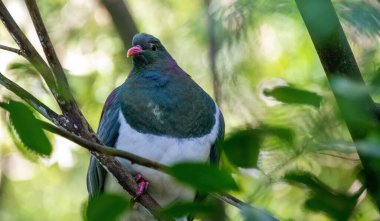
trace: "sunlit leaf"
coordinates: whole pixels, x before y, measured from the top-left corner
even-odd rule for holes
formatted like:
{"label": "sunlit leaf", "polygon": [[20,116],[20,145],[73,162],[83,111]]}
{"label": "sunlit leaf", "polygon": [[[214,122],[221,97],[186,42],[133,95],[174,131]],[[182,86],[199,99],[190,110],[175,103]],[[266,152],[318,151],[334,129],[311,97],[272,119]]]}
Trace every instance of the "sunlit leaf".
{"label": "sunlit leaf", "polygon": [[254,221],[252,220],[259,221],[275,221],[279,220],[275,218],[267,212],[266,211],[251,207],[244,207],[241,209],[241,213],[245,221]]}
{"label": "sunlit leaf", "polygon": [[322,100],[321,96],[313,92],[308,91],[287,86],[281,86],[274,88],[265,90],[264,93],[267,96],[271,96],[275,98],[275,99],[284,103],[291,104],[299,104],[310,105],[315,107],[319,107]]}
{"label": "sunlit leaf", "polygon": [[40,123],[37,121],[32,112],[27,106],[22,103],[14,101],[10,101],[8,104],[4,103],[0,103],[0,106],[5,109],[10,113],[10,120],[18,136],[24,145],[31,150],[37,153],[42,155],[49,156],[52,151],[52,147],[49,141],[41,127]]}
{"label": "sunlit leaf", "polygon": [[87,221],[115,221],[125,212],[126,212],[129,207],[129,200],[124,197],[117,195],[104,193],[92,199],[88,203],[87,209],[86,211]]}
{"label": "sunlit leaf", "polygon": [[174,165],[170,168],[168,172],[179,181],[188,185],[189,185],[202,192],[219,192],[231,190],[238,190],[238,187],[233,178],[227,173],[221,170],[214,166],[205,164],[197,163],[180,163]]}

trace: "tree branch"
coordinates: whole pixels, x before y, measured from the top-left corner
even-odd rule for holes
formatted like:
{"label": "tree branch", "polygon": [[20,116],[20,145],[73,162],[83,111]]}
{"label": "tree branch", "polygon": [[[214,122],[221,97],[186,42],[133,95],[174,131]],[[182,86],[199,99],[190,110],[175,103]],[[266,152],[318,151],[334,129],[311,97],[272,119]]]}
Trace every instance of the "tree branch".
{"label": "tree branch", "polygon": [[59,135],[68,139],[85,148],[90,151],[94,151],[105,154],[109,156],[120,157],[128,160],[134,163],[141,165],[164,172],[168,170],[168,167],[164,165],[159,163],[139,156],[131,153],[114,148],[102,145],[89,141],[69,132],[64,129],[57,127],[43,121],[40,121],[40,123],[44,129]]}
{"label": "tree branch", "polygon": [[0,49],[15,53],[19,55],[24,56],[23,52],[19,49],[14,48],[2,45],[0,45]]}
{"label": "tree branch", "polygon": [[0,84],[17,95],[19,97],[25,101],[32,107],[39,112],[39,113],[52,122],[56,125],[59,125],[59,115],[52,110],[27,91],[12,81],[10,80],[0,73]]}
{"label": "tree branch", "polygon": [[16,23],[12,17],[2,1],[0,1],[0,18],[10,34],[19,47],[22,53],[27,60],[38,70],[52,92],[54,96],[57,96],[56,85],[52,74],[50,69],[46,63],[39,54]]}
{"label": "tree branch", "polygon": [[69,89],[68,83],[64,72],[60,62],[58,58],[54,49],[47,31],[43,22],[37,5],[35,0],[25,0],[26,4],[31,17],[39,39],[44,52],[53,74],[55,78],[55,82],[60,95],[62,95],[64,100],[72,101],[72,97],[68,89]]}

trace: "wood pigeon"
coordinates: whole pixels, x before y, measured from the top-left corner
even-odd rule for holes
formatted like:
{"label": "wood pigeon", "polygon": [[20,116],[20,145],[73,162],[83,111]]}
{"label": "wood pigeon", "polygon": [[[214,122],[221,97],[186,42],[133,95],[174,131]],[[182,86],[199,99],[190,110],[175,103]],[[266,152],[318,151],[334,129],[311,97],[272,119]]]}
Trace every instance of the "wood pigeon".
{"label": "wood pigeon", "polygon": [[[133,68],[125,82],[114,90],[108,97],[103,108],[98,131],[99,138],[105,145],[117,148],[161,163],[169,166],[182,161],[217,163],[219,158],[216,146],[217,142],[223,138],[224,132],[224,122],[222,114],[217,105],[213,100],[198,84],[194,82],[188,74],[180,68],[159,40],[150,34],[140,33],[135,35],[132,42],[133,46],[128,51],[128,57],[133,57]],[[128,160],[116,158],[128,171],[134,174],[139,185],[136,195],[137,197],[146,191],[163,207],[178,201],[193,201],[196,195],[193,190],[174,181],[170,176],[156,170],[135,164],[131,164]],[[112,175],[108,175],[106,171],[95,158],[91,156],[87,177],[87,186],[90,198],[104,191],[118,191],[125,192]],[[154,220],[153,216],[148,213],[141,205],[136,204],[134,209],[127,214],[123,220]]]}

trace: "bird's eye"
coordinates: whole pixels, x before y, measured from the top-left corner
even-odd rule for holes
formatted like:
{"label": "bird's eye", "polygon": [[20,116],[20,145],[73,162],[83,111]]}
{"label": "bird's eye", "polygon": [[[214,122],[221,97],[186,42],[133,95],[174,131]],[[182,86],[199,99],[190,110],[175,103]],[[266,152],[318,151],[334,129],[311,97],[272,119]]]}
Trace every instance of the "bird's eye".
{"label": "bird's eye", "polygon": [[151,44],[151,49],[152,51],[156,51],[157,50],[157,46],[155,44]]}

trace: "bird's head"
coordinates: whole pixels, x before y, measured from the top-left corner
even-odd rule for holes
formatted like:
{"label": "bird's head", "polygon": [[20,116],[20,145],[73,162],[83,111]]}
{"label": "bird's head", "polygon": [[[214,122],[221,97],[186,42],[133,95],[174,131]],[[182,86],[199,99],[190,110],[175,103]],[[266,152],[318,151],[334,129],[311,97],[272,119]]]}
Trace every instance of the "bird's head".
{"label": "bird's head", "polygon": [[174,61],[160,41],[160,40],[153,36],[148,34],[143,33],[139,33],[134,36],[132,42],[133,46],[129,49],[127,53],[127,57],[133,57],[133,61],[135,66],[144,67],[150,66],[152,67]]}

